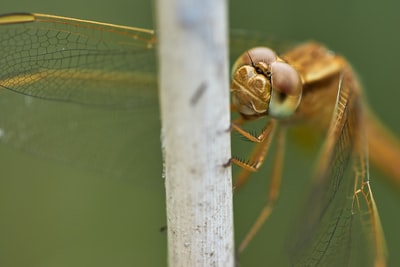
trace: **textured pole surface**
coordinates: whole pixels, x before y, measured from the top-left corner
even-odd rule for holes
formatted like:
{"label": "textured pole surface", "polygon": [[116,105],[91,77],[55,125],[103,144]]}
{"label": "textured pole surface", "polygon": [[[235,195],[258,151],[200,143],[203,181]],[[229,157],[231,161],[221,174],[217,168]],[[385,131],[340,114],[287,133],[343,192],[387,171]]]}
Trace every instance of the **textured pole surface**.
{"label": "textured pole surface", "polygon": [[223,166],[230,159],[230,134],[229,130],[230,120],[229,102],[226,1],[222,0],[159,0],[157,4],[160,67],[159,72],[162,126],[162,139],[165,163],[168,237],[168,258],[169,266],[234,266],[233,226],[231,169]]}

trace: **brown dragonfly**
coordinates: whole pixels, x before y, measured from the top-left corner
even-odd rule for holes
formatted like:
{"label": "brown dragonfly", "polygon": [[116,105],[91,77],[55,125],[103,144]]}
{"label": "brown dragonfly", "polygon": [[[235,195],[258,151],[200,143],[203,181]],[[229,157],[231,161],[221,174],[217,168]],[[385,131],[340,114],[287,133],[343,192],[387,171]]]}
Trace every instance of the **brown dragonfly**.
{"label": "brown dragonfly", "polygon": [[[361,88],[350,66],[344,59],[316,43],[308,43],[299,46],[280,56],[270,49],[260,47],[248,50],[256,43],[263,44],[260,40],[244,42],[242,38],[231,38],[231,52],[237,55],[237,50],[243,53],[233,66],[232,99],[234,109],[240,113],[240,118],[232,123],[232,128],[258,145],[248,162],[233,158],[232,162],[243,168],[236,181],[236,187],[240,187],[246,182],[250,172],[258,170],[267,154],[276,131],[278,136],[268,201],[255,224],[239,248],[243,250],[271,212],[279,192],[286,128],[298,124],[309,125],[313,130],[325,133],[326,137],[314,177],[310,196],[296,231],[297,238],[290,252],[294,265],[355,265],[384,266],[386,261],[384,238],[375,202],[369,182],[368,155],[375,164],[400,182],[400,172],[393,162],[400,162],[400,149],[398,143],[378,122],[363,102]],[[40,128],[47,132],[48,121],[38,124],[29,123],[30,114],[44,114],[34,104],[17,96],[29,96],[46,101],[56,109],[68,108],[68,114],[75,111],[79,115],[81,106],[104,110],[104,115],[118,117],[121,110],[132,110],[129,115],[134,124],[143,119],[143,114],[136,111],[137,107],[148,108],[157,104],[155,33],[150,30],[41,14],[12,14],[0,16],[0,85],[3,89],[2,96],[7,96],[7,101],[15,101],[16,114],[0,114],[0,142],[13,145],[19,148],[69,161],[78,158],[82,165],[106,170],[116,174],[120,174],[108,160],[113,157],[118,158],[118,152],[124,145],[109,144],[108,139],[97,140],[88,149],[82,150],[82,143],[73,141],[77,137],[70,133],[85,132],[90,125],[82,125],[71,120],[68,116],[54,119],[63,123],[53,126],[63,135],[65,145],[73,149],[68,153],[59,146],[46,146],[45,142],[33,142],[40,134],[30,135],[30,130]],[[242,127],[242,123],[267,116],[267,123],[259,135],[252,135]],[[131,162],[147,161],[141,153],[129,161],[121,168],[128,172],[132,171]],[[99,156],[98,146],[99,142],[108,156]],[[373,137],[386,136],[385,141]],[[107,136],[112,136],[112,126]]]}
{"label": "brown dragonfly", "polygon": [[[317,167],[310,196],[299,232],[300,236],[298,242],[292,249],[295,265],[314,266],[386,266],[385,243],[378,212],[369,181],[368,156],[368,146],[376,156],[381,158],[377,164],[383,164],[399,162],[398,153],[387,144],[383,151],[376,149],[376,139],[383,130],[367,110],[362,98],[362,90],[350,66],[344,58],[330,51],[320,44],[310,42],[298,46],[279,57],[272,49],[264,47],[252,48],[240,56],[233,67],[233,81],[231,87],[233,107],[241,116],[231,127],[250,141],[258,144],[249,161],[245,161],[233,158],[232,162],[243,168],[236,181],[236,186],[240,187],[246,182],[250,172],[258,171],[268,152],[273,136],[277,132],[278,142],[267,201],[258,219],[239,247],[239,253],[244,249],[271,213],[278,195],[282,170],[286,128],[298,124],[305,124],[317,131],[327,132]],[[266,116],[270,117],[268,122],[259,135],[255,136],[242,128],[240,124]],[[348,249],[360,246],[360,251]],[[397,171],[393,165],[387,167]],[[369,244],[364,248],[359,244]],[[340,258],[336,255],[347,255]]]}

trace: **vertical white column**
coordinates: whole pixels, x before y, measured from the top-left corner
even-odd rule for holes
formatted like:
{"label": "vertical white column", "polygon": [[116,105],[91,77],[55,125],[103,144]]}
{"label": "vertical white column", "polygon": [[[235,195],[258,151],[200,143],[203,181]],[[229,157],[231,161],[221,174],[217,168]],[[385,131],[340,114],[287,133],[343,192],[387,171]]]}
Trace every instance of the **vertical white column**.
{"label": "vertical white column", "polygon": [[157,0],[159,60],[159,73],[162,126],[162,139],[165,163],[168,239],[168,259],[170,267],[221,266],[234,266],[233,224],[231,171],[230,167],[224,167],[230,157],[230,134],[229,130],[230,120],[228,71],[227,32],[227,5],[225,0]]}

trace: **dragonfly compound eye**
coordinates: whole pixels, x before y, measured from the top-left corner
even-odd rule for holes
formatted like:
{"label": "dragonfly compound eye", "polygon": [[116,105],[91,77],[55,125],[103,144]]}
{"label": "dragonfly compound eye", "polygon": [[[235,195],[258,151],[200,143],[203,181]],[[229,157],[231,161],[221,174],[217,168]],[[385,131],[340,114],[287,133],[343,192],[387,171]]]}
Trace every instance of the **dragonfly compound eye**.
{"label": "dragonfly compound eye", "polygon": [[280,118],[286,118],[292,115],[300,104],[302,93],[302,89],[301,80],[297,72],[293,67],[288,64],[284,62],[274,62],[271,66],[271,85],[272,87],[268,113],[271,117]]}

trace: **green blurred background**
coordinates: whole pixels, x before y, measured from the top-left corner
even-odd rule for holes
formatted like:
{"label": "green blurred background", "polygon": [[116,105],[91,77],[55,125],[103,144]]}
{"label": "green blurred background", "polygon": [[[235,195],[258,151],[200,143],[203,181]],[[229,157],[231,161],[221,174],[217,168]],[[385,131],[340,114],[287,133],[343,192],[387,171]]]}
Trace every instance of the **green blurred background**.
{"label": "green blurred background", "polygon": [[[160,157],[157,113],[143,120],[151,120],[150,126],[143,126],[135,138],[143,141],[146,146],[132,148],[147,151],[149,159],[134,178],[124,175],[117,178],[41,157],[37,157],[16,148],[0,145],[0,215],[0,266],[166,266],[166,235],[158,230],[166,223],[161,161]],[[399,113],[395,108],[400,100],[400,92],[397,88],[400,34],[396,27],[400,24],[398,13],[400,5],[395,1],[319,1],[315,0],[295,1],[235,1],[229,3],[230,27],[262,32],[274,39],[293,42],[313,39],[328,45],[331,49],[346,56],[357,71],[365,88],[366,94],[371,107],[397,136],[400,132]],[[241,257],[241,266],[288,266],[285,248],[288,231],[309,181],[312,153],[300,149],[289,141],[280,200],[271,218]],[[154,28],[154,3],[150,1],[83,1],[71,0],[67,3],[45,0],[27,1],[0,2],[0,13],[18,12],[22,11],[46,13],[146,28]],[[400,260],[398,255],[400,215],[399,211],[400,193],[381,179],[383,174],[372,167],[372,183],[388,244],[389,266],[400,266]],[[235,212],[236,240],[240,240],[251,225],[263,205],[268,181],[268,163],[249,185],[235,197]]]}

